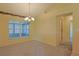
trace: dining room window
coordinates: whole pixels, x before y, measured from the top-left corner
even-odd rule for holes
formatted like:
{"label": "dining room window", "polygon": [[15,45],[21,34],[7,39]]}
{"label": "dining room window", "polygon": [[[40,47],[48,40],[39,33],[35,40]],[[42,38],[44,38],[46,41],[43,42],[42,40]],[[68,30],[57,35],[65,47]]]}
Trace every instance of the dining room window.
{"label": "dining room window", "polygon": [[20,37],[20,23],[18,22],[13,22],[15,21],[11,22],[13,21],[9,22],[9,37],[13,38],[16,37]]}
{"label": "dining room window", "polygon": [[25,22],[20,22],[14,21],[10,21],[9,24],[9,37],[12,38],[17,38],[24,37],[28,37],[29,35],[29,23]]}
{"label": "dining room window", "polygon": [[29,35],[29,23],[25,22],[24,22],[22,23],[21,24],[21,37],[28,37]]}

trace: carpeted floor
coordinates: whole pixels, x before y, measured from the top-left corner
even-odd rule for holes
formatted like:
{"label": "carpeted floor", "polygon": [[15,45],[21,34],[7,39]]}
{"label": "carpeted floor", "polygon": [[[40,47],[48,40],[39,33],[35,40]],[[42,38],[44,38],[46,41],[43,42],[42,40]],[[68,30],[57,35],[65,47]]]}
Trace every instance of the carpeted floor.
{"label": "carpeted floor", "polygon": [[71,55],[71,50],[66,47],[59,46],[55,47],[47,44],[42,43],[38,41],[31,41],[29,42],[23,43],[9,46],[3,47],[0,48],[0,56],[67,56]]}

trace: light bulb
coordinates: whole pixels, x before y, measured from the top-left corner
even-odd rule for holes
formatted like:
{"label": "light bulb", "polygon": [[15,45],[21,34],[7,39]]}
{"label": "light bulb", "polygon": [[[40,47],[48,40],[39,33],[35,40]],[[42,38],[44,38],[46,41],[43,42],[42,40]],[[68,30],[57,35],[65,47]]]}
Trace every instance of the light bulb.
{"label": "light bulb", "polygon": [[28,21],[29,18],[27,17],[23,20]]}
{"label": "light bulb", "polygon": [[36,21],[35,20],[32,16],[31,20],[32,18],[32,21]]}
{"label": "light bulb", "polygon": [[31,20],[32,19],[28,19],[29,23]]}
{"label": "light bulb", "polygon": [[35,19],[34,18],[29,16],[30,17],[27,17],[23,20],[30,22],[31,21],[35,21]]}

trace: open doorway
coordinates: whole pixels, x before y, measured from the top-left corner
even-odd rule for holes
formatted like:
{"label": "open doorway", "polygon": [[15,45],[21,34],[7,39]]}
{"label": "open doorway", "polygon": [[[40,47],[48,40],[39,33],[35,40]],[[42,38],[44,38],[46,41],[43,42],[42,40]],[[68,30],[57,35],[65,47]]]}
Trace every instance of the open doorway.
{"label": "open doorway", "polygon": [[57,28],[57,33],[58,31],[59,35],[57,34],[58,39],[57,42],[58,40],[57,45],[59,42],[59,44],[67,47],[71,49],[72,49],[72,43],[73,31],[72,27],[73,28],[72,22],[73,18],[72,13],[68,13],[70,14],[65,14],[57,16],[57,20],[58,18],[57,22],[58,20],[57,25],[58,23]]}

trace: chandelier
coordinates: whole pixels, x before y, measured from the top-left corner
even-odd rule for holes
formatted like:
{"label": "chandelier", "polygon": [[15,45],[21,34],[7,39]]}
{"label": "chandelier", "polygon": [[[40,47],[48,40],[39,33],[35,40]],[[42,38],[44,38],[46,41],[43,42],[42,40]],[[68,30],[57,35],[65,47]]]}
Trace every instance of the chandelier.
{"label": "chandelier", "polygon": [[[28,12],[27,13],[29,14],[29,16],[28,16],[23,19],[28,22],[35,21],[34,17],[33,17],[30,15],[30,3],[28,3]],[[28,13],[29,12],[29,13]]]}

